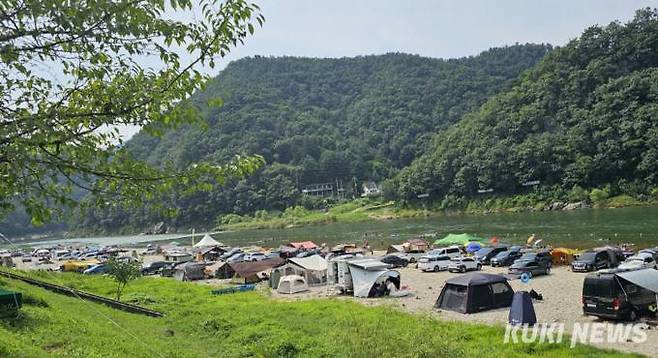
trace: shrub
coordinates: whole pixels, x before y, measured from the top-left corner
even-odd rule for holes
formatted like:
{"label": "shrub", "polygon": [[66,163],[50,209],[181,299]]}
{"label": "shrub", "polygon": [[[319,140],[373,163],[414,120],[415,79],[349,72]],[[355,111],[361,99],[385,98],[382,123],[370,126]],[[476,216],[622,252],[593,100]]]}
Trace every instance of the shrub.
{"label": "shrub", "polygon": [[599,204],[605,201],[610,196],[608,188],[601,189],[595,188],[590,192],[589,197],[592,202],[596,204]]}

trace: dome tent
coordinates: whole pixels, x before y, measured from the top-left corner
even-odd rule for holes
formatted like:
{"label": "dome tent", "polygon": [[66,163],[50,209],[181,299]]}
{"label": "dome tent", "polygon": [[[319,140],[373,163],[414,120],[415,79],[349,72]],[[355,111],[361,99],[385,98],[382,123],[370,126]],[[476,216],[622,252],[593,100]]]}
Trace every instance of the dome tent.
{"label": "dome tent", "polygon": [[287,294],[292,294],[300,292],[307,291],[308,290],[308,286],[304,277],[297,275],[289,275],[281,278],[278,285],[277,290],[278,293]]}

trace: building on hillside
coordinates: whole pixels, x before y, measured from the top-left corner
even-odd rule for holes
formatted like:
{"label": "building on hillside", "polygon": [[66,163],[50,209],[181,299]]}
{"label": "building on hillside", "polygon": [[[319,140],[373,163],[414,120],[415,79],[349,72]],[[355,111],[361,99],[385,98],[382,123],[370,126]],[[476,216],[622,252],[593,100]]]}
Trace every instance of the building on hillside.
{"label": "building on hillside", "polygon": [[381,194],[381,192],[379,186],[374,182],[371,181],[363,183],[362,188],[362,192],[361,196],[364,197],[370,197],[377,196]]}
{"label": "building on hillside", "polygon": [[305,195],[315,196],[322,197],[332,197],[334,194],[334,185],[331,183],[323,183],[319,184],[313,184],[307,185],[302,188],[302,193]]}

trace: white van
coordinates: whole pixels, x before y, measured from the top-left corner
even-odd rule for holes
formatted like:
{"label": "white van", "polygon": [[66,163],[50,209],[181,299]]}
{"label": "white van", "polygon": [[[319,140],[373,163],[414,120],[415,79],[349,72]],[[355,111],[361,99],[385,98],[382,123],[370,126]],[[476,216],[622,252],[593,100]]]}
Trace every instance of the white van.
{"label": "white van", "polygon": [[434,249],[428,252],[427,255],[430,256],[447,256],[451,258],[460,257],[462,254],[461,249],[457,246],[448,246],[450,247],[438,248]]}
{"label": "white van", "polygon": [[420,270],[425,272],[432,271],[438,272],[439,271],[447,270],[450,262],[450,257],[446,255],[427,255],[420,258],[418,262],[418,267]]}

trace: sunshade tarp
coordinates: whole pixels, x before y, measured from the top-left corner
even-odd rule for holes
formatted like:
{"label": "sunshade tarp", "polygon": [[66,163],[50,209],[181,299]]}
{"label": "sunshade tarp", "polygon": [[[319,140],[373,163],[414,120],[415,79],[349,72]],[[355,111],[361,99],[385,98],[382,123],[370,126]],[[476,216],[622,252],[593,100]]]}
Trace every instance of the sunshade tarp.
{"label": "sunshade tarp", "polygon": [[214,239],[209,235],[205,234],[203,238],[199,242],[194,245],[195,248],[206,247],[224,246],[222,244]]}
{"label": "sunshade tarp", "polygon": [[314,249],[318,248],[318,245],[311,241],[306,241],[302,242],[291,242],[290,245],[291,246],[297,249],[311,250]]}
{"label": "sunshade tarp", "polygon": [[354,296],[357,297],[368,298],[372,287],[380,277],[384,276],[393,277],[399,279],[400,275],[397,271],[389,270],[380,270],[370,271],[354,266],[350,266],[350,272],[352,277]]}
{"label": "sunshade tarp", "polygon": [[466,245],[470,242],[484,242],[485,239],[474,236],[464,233],[462,234],[449,234],[442,239],[436,240],[433,244],[438,246],[445,245],[443,246],[452,245],[462,245],[462,246]]}
{"label": "sunshade tarp", "polygon": [[640,270],[617,273],[617,276],[634,284],[654,292],[654,293],[658,294],[658,270],[650,268]]}
{"label": "sunshade tarp", "polygon": [[313,255],[308,257],[298,258],[290,258],[289,261],[305,269],[315,271],[323,271],[327,270],[328,266],[327,261],[319,255]]}

